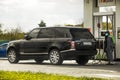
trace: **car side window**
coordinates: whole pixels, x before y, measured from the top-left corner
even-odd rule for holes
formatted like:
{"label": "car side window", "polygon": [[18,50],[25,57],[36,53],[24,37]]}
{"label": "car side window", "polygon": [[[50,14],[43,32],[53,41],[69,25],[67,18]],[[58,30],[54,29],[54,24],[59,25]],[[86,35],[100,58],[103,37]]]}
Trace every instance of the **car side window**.
{"label": "car side window", "polygon": [[54,38],[55,36],[54,30],[49,28],[45,29],[47,28],[42,28],[44,29],[41,29],[39,33],[38,38]]}
{"label": "car side window", "polygon": [[32,30],[29,34],[29,36],[33,38],[37,38],[38,34],[40,30],[39,29],[36,29]]}
{"label": "car side window", "polygon": [[68,34],[68,30],[66,29],[58,28],[54,29],[56,30],[56,35],[55,33],[57,39],[58,38],[67,38],[71,36]]}

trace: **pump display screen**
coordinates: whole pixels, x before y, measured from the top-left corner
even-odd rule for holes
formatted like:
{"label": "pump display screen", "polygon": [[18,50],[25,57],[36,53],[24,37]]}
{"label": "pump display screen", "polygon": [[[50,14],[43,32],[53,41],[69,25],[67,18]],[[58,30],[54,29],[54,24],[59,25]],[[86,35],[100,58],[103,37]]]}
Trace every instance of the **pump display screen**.
{"label": "pump display screen", "polygon": [[116,2],[116,0],[98,0],[98,6],[100,7],[111,6],[115,6]]}
{"label": "pump display screen", "polygon": [[101,32],[101,36],[105,36],[105,33],[107,32]]}

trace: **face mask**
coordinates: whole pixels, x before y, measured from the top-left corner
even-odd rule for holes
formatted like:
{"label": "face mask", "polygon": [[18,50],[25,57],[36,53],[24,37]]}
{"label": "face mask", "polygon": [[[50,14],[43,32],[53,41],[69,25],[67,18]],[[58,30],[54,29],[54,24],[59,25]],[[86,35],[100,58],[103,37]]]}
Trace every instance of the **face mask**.
{"label": "face mask", "polygon": [[108,33],[106,33],[105,36],[108,36]]}

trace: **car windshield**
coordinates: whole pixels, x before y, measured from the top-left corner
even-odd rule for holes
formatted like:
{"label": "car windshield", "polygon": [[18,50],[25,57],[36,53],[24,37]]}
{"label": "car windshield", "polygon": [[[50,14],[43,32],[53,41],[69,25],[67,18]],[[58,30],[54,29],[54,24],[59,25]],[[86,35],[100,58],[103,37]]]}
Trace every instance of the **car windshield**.
{"label": "car windshield", "polygon": [[94,38],[90,32],[86,29],[80,29],[76,28],[78,29],[70,29],[71,34],[74,40],[85,39],[94,39]]}

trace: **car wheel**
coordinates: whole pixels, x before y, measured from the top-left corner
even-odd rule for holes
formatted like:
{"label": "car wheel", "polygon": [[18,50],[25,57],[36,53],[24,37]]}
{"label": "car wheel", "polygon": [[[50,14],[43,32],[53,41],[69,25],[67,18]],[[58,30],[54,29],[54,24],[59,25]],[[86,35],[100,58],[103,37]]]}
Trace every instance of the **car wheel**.
{"label": "car wheel", "polygon": [[33,60],[35,60],[37,64],[41,64],[44,60],[37,58],[35,59]]}
{"label": "car wheel", "polygon": [[11,63],[18,63],[19,62],[19,58],[18,54],[17,54],[15,49],[11,49],[8,51],[7,58],[8,56],[8,61]]}
{"label": "car wheel", "polygon": [[79,56],[78,58],[77,56],[76,62],[80,65],[84,65],[88,63],[89,59],[89,57],[87,56]]}
{"label": "car wheel", "polygon": [[50,51],[49,56],[50,61],[52,64],[59,65],[63,63],[63,60],[61,55],[59,51],[60,50],[54,49]]}

